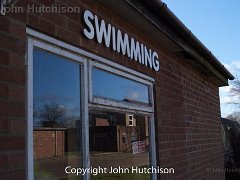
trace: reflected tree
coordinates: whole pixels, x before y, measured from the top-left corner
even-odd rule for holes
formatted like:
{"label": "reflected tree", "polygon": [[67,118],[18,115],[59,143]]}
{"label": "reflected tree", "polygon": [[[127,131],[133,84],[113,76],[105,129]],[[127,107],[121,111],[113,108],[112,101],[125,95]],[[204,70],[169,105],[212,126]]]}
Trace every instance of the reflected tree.
{"label": "reflected tree", "polygon": [[51,104],[45,104],[39,111],[39,118],[41,119],[40,123],[42,127],[62,127],[63,125],[63,119],[66,113],[66,108],[59,104],[53,103]]}

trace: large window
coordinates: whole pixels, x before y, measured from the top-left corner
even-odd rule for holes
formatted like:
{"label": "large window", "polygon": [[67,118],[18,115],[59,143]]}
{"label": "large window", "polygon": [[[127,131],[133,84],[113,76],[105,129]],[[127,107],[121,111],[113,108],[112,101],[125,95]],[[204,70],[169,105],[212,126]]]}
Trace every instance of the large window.
{"label": "large window", "polygon": [[151,94],[152,90],[152,83],[136,76],[134,76],[134,72],[127,73],[117,69],[104,65],[95,62],[90,64],[89,72],[90,84],[89,125],[90,164],[93,167],[106,167],[110,172],[111,170],[115,173],[103,174],[98,174],[96,179],[117,179],[117,178],[138,180],[139,179],[150,179],[151,174],[137,173],[132,171],[132,168],[143,168],[153,166],[153,152],[151,151],[154,146],[154,138],[151,133],[153,126],[153,120],[152,116],[153,110],[153,102]]}
{"label": "large window", "polygon": [[34,161],[34,179],[63,179],[69,177],[63,170],[67,165],[81,167],[81,120],[82,122],[80,105],[81,99],[81,65],[78,63],[70,61],[65,58],[43,50],[38,49],[34,49],[33,56],[33,139]]}
{"label": "large window", "polygon": [[[28,179],[54,179],[58,180],[69,179],[116,179],[116,177],[124,179],[156,179],[156,174],[128,173],[108,173],[114,168],[126,168],[130,170],[133,166],[141,168],[145,167],[156,166],[154,125],[153,110],[153,79],[137,72],[81,50],[57,40],[28,29],[28,33],[39,38],[43,38],[45,42],[35,39],[29,38],[28,41]],[[84,175],[73,173],[66,173],[65,167],[84,168],[100,167],[107,168],[107,173],[100,173],[96,176],[90,173],[85,173]]]}

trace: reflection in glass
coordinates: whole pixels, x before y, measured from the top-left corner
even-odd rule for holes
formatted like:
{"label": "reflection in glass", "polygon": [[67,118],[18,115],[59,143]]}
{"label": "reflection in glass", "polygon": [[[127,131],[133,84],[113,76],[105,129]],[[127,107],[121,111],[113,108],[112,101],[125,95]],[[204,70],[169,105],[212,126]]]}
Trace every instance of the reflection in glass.
{"label": "reflection in glass", "polygon": [[120,101],[124,101],[134,103],[142,103],[149,104],[149,88],[148,86],[132,80],[124,78],[102,70],[96,69],[98,68],[93,68],[93,73],[92,77],[93,81],[93,95],[96,97],[102,97]]}
{"label": "reflection in glass", "polygon": [[[119,167],[124,168],[131,169],[131,167],[137,167],[141,168],[145,167],[149,167],[149,126],[148,117],[146,116],[125,113],[109,112],[105,112],[101,111],[91,110],[89,116],[89,121],[90,125],[89,130],[90,152],[90,161],[92,167],[106,167],[109,173],[112,167],[118,168]],[[112,174],[108,173],[102,174],[98,174],[97,176],[93,176],[94,179],[100,179],[98,178],[109,179],[150,179],[150,174],[145,174],[133,173],[122,173]]]}
{"label": "reflection in glass", "polygon": [[62,57],[55,55],[39,49],[35,49],[33,55],[33,104],[34,108],[33,117],[33,134],[34,156],[34,178],[38,180],[47,179],[68,179],[68,174],[65,173],[65,167],[68,166],[81,167],[81,125],[80,102],[80,74],[81,68],[79,64],[67,60]]}

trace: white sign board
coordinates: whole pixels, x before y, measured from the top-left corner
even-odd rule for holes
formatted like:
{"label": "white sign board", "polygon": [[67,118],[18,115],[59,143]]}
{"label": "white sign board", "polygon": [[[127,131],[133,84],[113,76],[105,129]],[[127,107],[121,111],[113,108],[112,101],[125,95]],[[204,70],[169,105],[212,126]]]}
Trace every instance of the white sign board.
{"label": "white sign board", "polygon": [[133,154],[142,153],[146,151],[146,145],[145,141],[135,141],[137,142],[132,142],[132,146]]}

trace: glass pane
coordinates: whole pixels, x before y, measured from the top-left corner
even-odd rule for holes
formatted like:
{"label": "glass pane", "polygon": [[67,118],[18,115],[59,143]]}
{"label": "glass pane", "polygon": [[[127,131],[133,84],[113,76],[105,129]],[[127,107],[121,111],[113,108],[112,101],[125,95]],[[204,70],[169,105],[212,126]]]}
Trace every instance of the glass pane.
{"label": "glass pane", "polygon": [[[38,180],[53,179],[68,179],[71,175],[65,173],[65,166],[81,167],[81,130],[80,97],[80,79],[81,66],[77,63],[65,59],[65,58],[37,49],[34,50],[33,67],[33,107],[34,111],[33,118],[33,128],[34,164],[34,178]],[[72,176],[76,174],[71,174]]]}
{"label": "glass pane", "polygon": [[110,112],[106,112],[91,110],[89,117],[90,127],[89,131],[90,149],[90,162],[92,167],[95,168],[101,167],[106,168],[106,172],[100,172],[95,174],[91,174],[92,179],[130,179],[135,180],[144,179],[150,179],[150,174],[144,173],[139,173],[131,168],[139,169],[141,170],[150,166],[149,159],[149,121],[147,116],[136,115],[132,114],[124,113]]}
{"label": "glass pane", "polygon": [[148,86],[138,82],[128,79],[122,77],[96,68],[93,68],[93,96],[107,98],[120,101],[124,101],[134,103],[140,103],[149,104],[149,88]]}

